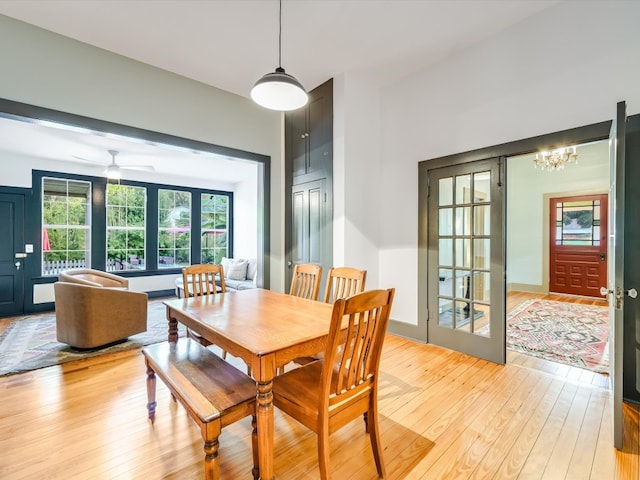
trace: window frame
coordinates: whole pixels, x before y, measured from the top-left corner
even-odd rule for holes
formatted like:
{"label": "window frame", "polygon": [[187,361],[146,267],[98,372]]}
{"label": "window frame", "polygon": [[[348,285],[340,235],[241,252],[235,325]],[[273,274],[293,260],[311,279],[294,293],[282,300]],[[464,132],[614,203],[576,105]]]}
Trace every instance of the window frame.
{"label": "window frame", "polygon": [[[125,277],[135,277],[177,274],[181,272],[182,267],[159,268],[157,247],[159,234],[158,223],[159,208],[158,203],[158,192],[162,189],[190,192],[192,198],[191,213],[192,219],[197,218],[197,222],[192,220],[191,239],[191,264],[201,263],[200,249],[201,243],[200,209],[201,205],[200,198],[203,193],[228,196],[229,211],[228,238],[227,249],[228,257],[233,257],[234,207],[234,192],[160,183],[155,183],[126,180],[118,180],[121,185],[137,186],[147,188],[146,225],[145,233],[146,255],[146,269],[126,270],[113,271]],[[46,177],[64,180],[85,181],[91,183],[91,217],[92,221],[91,234],[91,268],[106,271],[106,254],[107,250],[106,233],[106,188],[108,182],[107,178],[54,171],[32,170],[33,184],[41,187],[34,190],[33,206],[38,210],[38,228],[42,229],[42,179]],[[48,282],[56,280],[56,276],[45,276],[41,274],[36,277]],[[38,262],[42,263],[41,245],[35,251],[39,257]]]}
{"label": "window frame", "polygon": [[[143,186],[125,184],[118,182],[117,184],[113,183],[107,183],[104,197],[105,199],[105,205],[106,233],[105,238],[106,246],[105,253],[106,271],[111,272],[134,271],[147,270],[147,220],[148,215],[147,206],[148,189]],[[110,233],[120,232],[124,233],[125,241],[124,247],[120,250],[124,251],[123,257],[118,259],[114,258],[112,263],[109,257],[110,252],[117,249],[110,248]],[[124,188],[125,204],[110,205],[109,200],[109,188]],[[117,209],[123,211],[124,224],[110,225],[110,209]],[[142,209],[142,227],[129,224],[130,209],[135,210]],[[134,189],[140,189],[143,197],[141,206],[136,205],[129,203],[130,193]],[[130,237],[137,232],[142,232],[142,249],[130,247],[129,242]],[[121,268],[117,268],[119,263]],[[140,257],[140,250],[142,254]]]}
{"label": "window frame", "polygon": [[[76,179],[62,178],[45,175],[41,177],[39,182],[40,190],[40,229],[42,233],[42,240],[39,251],[41,257],[40,266],[40,274],[44,277],[56,277],[60,268],[45,269],[45,259],[48,251],[66,252],[63,269],[69,268],[70,266],[78,268],[90,268],[91,264],[92,244],[91,240],[92,224],[92,200],[93,184],[89,181]],[[44,184],[48,181],[53,181],[64,182],[65,186],[65,193],[60,195],[66,197],[66,207],[65,211],[66,223],[47,223],[45,217],[45,206],[47,195],[47,191]],[[85,205],[85,224],[74,224],[70,222],[69,217],[70,200],[69,187],[70,182],[78,184],[82,183],[87,184],[88,190]],[[45,250],[45,237],[48,245],[50,233],[58,229],[65,229],[67,232],[67,248],[64,250]],[[70,250],[68,243],[68,232],[75,229],[84,231],[84,249],[78,250]],[[69,253],[72,252],[84,252],[84,259],[80,262],[69,259]],[[71,197],[80,197],[71,195]]]}

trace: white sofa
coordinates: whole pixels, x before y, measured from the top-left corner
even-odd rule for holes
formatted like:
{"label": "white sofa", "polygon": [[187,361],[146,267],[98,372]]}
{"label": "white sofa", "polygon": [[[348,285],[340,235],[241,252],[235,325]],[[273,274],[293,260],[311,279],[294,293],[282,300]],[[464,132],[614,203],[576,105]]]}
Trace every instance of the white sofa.
{"label": "white sofa", "polygon": [[[236,291],[256,288],[257,274],[257,259],[232,259],[224,257],[221,261],[225,275],[225,283],[227,291]],[[176,296],[181,297],[183,290],[183,279],[180,275],[175,281]]]}
{"label": "white sofa", "polygon": [[257,270],[257,259],[231,259],[224,257],[221,261],[225,275],[225,282],[227,290],[243,290],[256,288]]}

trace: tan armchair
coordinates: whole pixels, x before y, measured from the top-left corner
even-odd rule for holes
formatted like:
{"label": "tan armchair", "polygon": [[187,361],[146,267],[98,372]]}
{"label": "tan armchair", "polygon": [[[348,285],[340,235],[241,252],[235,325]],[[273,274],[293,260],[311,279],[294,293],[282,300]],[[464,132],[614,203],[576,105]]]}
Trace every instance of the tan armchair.
{"label": "tan armchair", "polygon": [[147,331],[147,294],[126,290],[129,281],[115,275],[93,270],[84,270],[80,274],[78,270],[65,272],[58,275],[61,281],[54,283],[57,340],[79,349],[90,349],[117,342],[135,334]]}

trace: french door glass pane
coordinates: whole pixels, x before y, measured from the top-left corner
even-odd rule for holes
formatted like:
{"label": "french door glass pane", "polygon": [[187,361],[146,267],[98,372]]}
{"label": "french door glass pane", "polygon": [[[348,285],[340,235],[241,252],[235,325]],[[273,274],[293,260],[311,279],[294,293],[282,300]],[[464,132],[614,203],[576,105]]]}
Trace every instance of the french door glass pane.
{"label": "french door glass pane", "polygon": [[455,225],[456,226],[455,230],[456,235],[471,235],[471,207],[459,207],[455,209],[456,222]]}
{"label": "french door glass pane", "polygon": [[471,243],[469,239],[461,239],[457,238],[455,241],[455,259],[456,257],[455,265],[456,267],[471,268]]}
{"label": "french door glass pane", "polygon": [[490,197],[490,171],[480,172],[474,174],[474,202],[488,202]]}
{"label": "french door glass pane", "polygon": [[439,239],[439,264],[443,266],[453,266],[453,239]]}
{"label": "french door glass pane", "polygon": [[474,230],[473,235],[484,235],[488,236],[491,234],[490,229],[490,205],[481,205],[479,206],[474,206]]}
{"label": "french door glass pane", "polygon": [[446,206],[453,204],[453,177],[448,177],[439,180],[439,206]]}
{"label": "french door glass pane", "polygon": [[455,200],[456,204],[463,204],[470,203],[471,199],[471,174],[456,176],[455,181],[456,196]]}
{"label": "french door glass pane", "polygon": [[473,239],[474,246],[473,267],[479,269],[490,269],[490,239]]}
{"label": "french door glass pane", "polygon": [[439,212],[439,235],[444,236],[449,236],[453,235],[453,208],[442,208]]}

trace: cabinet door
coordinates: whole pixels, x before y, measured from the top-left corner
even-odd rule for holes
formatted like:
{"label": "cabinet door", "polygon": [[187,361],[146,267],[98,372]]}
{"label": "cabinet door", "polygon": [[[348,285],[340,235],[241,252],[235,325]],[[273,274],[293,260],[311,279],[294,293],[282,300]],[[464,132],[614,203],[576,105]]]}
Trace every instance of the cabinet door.
{"label": "cabinet door", "polygon": [[286,113],[285,118],[286,154],[292,167],[292,174],[294,178],[307,173],[307,146],[308,142],[307,125],[306,119],[307,117],[307,108],[301,108],[301,109]]}
{"label": "cabinet door", "polygon": [[308,112],[307,116],[308,134],[307,140],[308,150],[308,158],[306,172],[307,174],[318,173],[322,176],[326,176],[326,172],[330,171],[332,160],[332,153],[333,149],[332,140],[332,107],[331,98],[326,88],[322,88],[312,96],[307,108]]}
{"label": "cabinet door", "polygon": [[292,241],[287,286],[290,285],[290,276],[293,265],[301,263],[312,263],[322,265],[325,269],[329,260],[326,250],[326,242],[323,233],[326,228],[326,210],[325,206],[326,200],[325,181],[316,181],[293,186],[291,201],[292,223]]}

